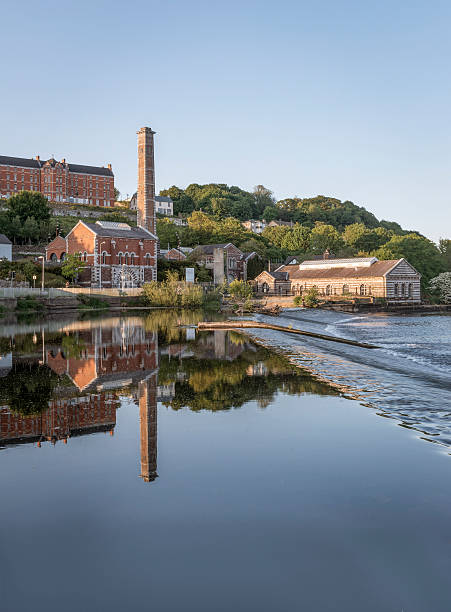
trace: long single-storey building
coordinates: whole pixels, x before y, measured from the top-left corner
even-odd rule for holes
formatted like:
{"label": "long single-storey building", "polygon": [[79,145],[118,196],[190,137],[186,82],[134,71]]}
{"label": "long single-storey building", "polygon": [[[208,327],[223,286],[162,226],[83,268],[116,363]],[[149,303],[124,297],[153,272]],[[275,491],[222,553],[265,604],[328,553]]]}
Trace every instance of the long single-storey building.
{"label": "long single-storey building", "polygon": [[379,260],[375,257],[360,258],[311,260],[298,264],[282,265],[273,272],[264,271],[255,279],[256,291],[262,293],[268,293],[301,295],[313,287],[317,288],[320,294],[326,297],[330,296],[359,297],[371,296],[396,301],[416,303],[421,302],[421,291],[420,282],[421,276],[414,267],[403,258],[395,260]]}

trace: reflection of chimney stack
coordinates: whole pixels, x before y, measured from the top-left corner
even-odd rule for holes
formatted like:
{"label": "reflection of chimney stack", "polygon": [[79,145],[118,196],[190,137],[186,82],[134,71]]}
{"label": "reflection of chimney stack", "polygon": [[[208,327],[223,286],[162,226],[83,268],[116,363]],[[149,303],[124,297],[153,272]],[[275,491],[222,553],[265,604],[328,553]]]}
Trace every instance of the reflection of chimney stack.
{"label": "reflection of chimney stack", "polygon": [[152,482],[157,476],[157,413],[156,384],[156,374],[150,378],[139,383],[139,400],[140,422],[140,443],[141,465],[141,472],[140,476],[146,482]]}
{"label": "reflection of chimney stack", "polygon": [[154,132],[148,127],[143,127],[138,132],[138,178],[137,201],[137,224],[142,227],[155,234],[155,184],[154,161]]}

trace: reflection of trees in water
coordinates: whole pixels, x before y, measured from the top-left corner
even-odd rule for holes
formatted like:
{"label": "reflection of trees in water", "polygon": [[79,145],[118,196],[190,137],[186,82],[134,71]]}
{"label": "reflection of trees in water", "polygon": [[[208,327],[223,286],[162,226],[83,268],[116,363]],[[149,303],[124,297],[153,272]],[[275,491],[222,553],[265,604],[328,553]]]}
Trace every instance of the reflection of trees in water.
{"label": "reflection of trees in water", "polygon": [[175,381],[175,397],[164,403],[176,410],[185,407],[195,410],[224,410],[240,406],[255,399],[263,408],[273,401],[274,394],[279,391],[294,395],[309,393],[324,395],[338,395],[336,391],[290,363],[282,356],[273,353],[258,346],[254,351],[246,350],[233,361],[209,359],[184,359],[182,363],[176,360],[171,360],[166,356],[161,357],[159,375],[159,384],[164,386]]}
{"label": "reflection of trees in water", "polygon": [[[196,325],[199,321],[210,320],[212,316],[201,310],[156,309],[152,311],[143,319],[145,330],[149,332],[154,331],[159,333],[159,342],[166,343],[185,341],[185,330],[177,326]],[[214,320],[220,320],[224,317],[215,313]]]}
{"label": "reflection of trees in water", "polygon": [[11,411],[25,415],[29,415],[38,414],[47,409],[55,388],[59,383],[60,377],[46,366],[33,363],[17,363],[12,368],[8,375],[1,379],[0,392],[0,401],[8,405]]}

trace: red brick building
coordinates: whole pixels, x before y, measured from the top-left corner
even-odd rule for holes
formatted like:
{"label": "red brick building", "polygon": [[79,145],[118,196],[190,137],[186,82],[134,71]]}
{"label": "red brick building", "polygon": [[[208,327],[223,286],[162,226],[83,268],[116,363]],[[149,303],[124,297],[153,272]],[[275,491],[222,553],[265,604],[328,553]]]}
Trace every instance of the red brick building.
{"label": "red brick building", "polygon": [[[66,254],[78,254],[87,265],[80,275],[78,280],[81,285],[105,288],[138,287],[157,278],[157,245],[155,207],[154,144],[153,140],[154,132],[147,126],[138,131],[138,176],[137,217],[138,227],[132,227],[127,224],[99,221],[93,224],[79,221],[66,237]],[[47,248],[47,259],[51,258],[53,252],[54,240]]]}
{"label": "red brick building", "polygon": [[84,204],[106,207],[114,206],[114,175],[110,164],[106,167],[101,167],[73,164],[69,163],[64,159],[57,161],[53,157],[48,160],[41,160],[39,156],[33,159],[4,156],[0,156],[0,198],[7,198],[23,190],[41,192],[49,201]]}
{"label": "red brick building", "polygon": [[[132,227],[127,224],[100,221],[91,224],[80,220],[65,238],[67,254],[80,254],[81,259],[88,265],[80,273],[78,281],[79,285],[106,288],[140,287],[142,284],[156,279],[157,237],[143,227]],[[47,256],[51,258],[53,251],[47,247]]]}

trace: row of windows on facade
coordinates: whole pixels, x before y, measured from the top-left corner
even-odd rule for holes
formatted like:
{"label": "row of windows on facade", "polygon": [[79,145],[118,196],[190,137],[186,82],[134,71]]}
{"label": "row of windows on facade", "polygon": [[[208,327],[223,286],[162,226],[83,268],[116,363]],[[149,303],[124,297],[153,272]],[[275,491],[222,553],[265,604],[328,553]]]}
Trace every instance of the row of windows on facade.
{"label": "row of windows on facade", "polygon": [[[345,284],[340,287],[328,285],[324,289],[320,290],[315,284],[312,288],[318,290],[323,295],[329,296],[332,295],[338,295],[340,290],[342,295],[350,295],[350,290],[349,285]],[[394,288],[394,295],[404,297],[412,297],[413,293],[413,283],[395,283]],[[362,283],[360,286],[355,288],[355,294],[363,296],[372,296],[372,287]],[[307,291],[307,286],[297,285],[293,285],[293,291],[301,295],[305,291]],[[269,292],[269,286],[267,283],[263,283],[262,288],[263,292]]]}
{"label": "row of windows on facade", "polygon": [[[138,257],[135,253],[125,253],[119,252],[116,256],[118,265],[138,265],[136,261]],[[108,253],[104,250],[101,255],[101,260],[102,264],[107,264]],[[150,265],[151,255],[147,252],[144,257],[145,261],[145,265]],[[80,255],[81,261],[88,262],[88,255],[86,251]]]}

